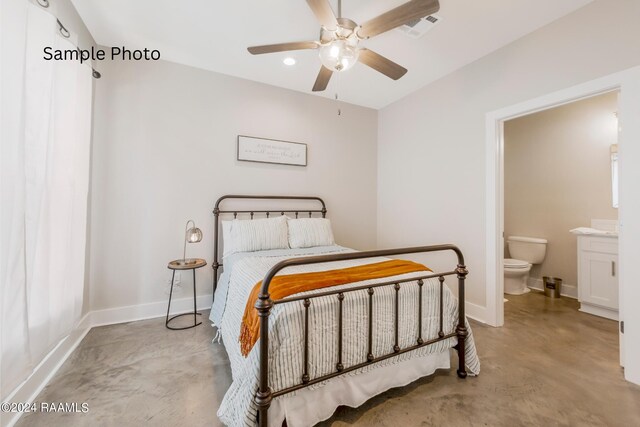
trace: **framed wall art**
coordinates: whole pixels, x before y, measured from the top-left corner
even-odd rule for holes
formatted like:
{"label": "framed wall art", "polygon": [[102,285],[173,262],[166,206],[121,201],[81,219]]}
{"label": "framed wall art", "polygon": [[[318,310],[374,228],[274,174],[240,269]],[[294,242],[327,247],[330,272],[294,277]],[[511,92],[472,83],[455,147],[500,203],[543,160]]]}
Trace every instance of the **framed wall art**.
{"label": "framed wall art", "polygon": [[301,143],[254,137],[249,136],[239,135],[237,139],[237,160],[242,161],[288,165],[299,166],[307,166],[307,144]]}

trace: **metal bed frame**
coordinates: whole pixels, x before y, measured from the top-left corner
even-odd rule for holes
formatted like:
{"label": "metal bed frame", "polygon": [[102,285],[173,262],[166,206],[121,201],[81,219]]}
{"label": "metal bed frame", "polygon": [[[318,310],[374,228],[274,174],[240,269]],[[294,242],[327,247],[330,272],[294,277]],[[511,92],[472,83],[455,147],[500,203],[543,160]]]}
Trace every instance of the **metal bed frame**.
{"label": "metal bed frame", "polygon": [[[461,378],[466,378],[467,374],[465,366],[465,342],[468,332],[465,322],[465,281],[468,271],[465,266],[463,254],[457,246],[450,244],[426,246],[302,257],[289,259],[279,262],[270,269],[263,280],[258,300],[255,305],[260,321],[259,351],[260,355],[259,371],[259,387],[254,400],[258,408],[258,425],[264,427],[268,425],[268,410],[273,398],[283,395],[393,357],[454,337],[458,339],[457,345],[453,347],[458,352],[458,364],[457,375]],[[278,300],[271,300],[268,287],[276,274],[287,267],[339,261],[420,253],[438,252],[452,251],[456,254],[458,262],[454,270],[440,273],[434,272],[409,279],[391,280],[378,283],[337,290],[329,290],[312,294],[286,297]],[[304,365],[300,384],[276,391],[271,390],[268,383],[269,323],[270,310],[276,305],[289,303],[303,301],[304,311]],[[233,214],[234,219],[241,214],[249,215],[252,220],[257,215],[264,214],[267,218],[272,214],[295,214],[296,219],[301,214],[308,214],[309,219],[316,213],[326,218],[327,207],[321,198],[309,196],[279,196],[225,195],[218,199],[213,210],[214,218],[214,243],[213,280],[214,296],[217,286],[219,270],[223,265],[219,261],[219,223],[221,214]],[[313,299],[335,295],[338,306],[338,352],[336,359],[335,372],[314,378],[309,377],[309,361],[308,334],[309,308]],[[342,364],[343,304],[344,294],[367,289],[368,299],[368,345],[366,361],[347,367]],[[390,353],[376,356],[372,352],[373,330],[373,299],[376,288],[391,286],[395,289],[394,308],[394,330],[395,344]],[[399,298],[400,284],[416,282],[418,289],[418,333],[415,339],[416,345],[403,348],[399,347]],[[425,279],[438,278],[439,284],[439,331],[437,337],[422,337],[422,321],[423,299],[421,290]],[[223,201],[234,199],[306,201],[316,202],[322,207],[318,209],[284,210],[223,210],[219,207]],[[443,294],[444,276],[455,276],[458,280],[458,323],[454,332],[447,334],[443,333]]]}

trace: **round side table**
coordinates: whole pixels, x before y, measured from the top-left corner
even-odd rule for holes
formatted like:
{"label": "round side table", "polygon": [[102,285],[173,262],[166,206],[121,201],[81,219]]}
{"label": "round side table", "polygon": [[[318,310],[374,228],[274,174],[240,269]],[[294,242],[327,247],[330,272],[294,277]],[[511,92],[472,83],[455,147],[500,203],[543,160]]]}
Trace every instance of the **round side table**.
{"label": "round side table", "polygon": [[[169,301],[167,310],[167,314],[165,324],[166,328],[173,330],[182,330],[195,327],[201,324],[202,322],[197,322],[197,316],[202,314],[197,312],[196,305],[196,274],[195,270],[204,266],[207,264],[205,259],[197,259],[176,260],[169,262],[168,267],[169,269],[173,270],[172,277]],[[176,270],[193,270],[193,312],[183,313],[169,317],[173,289]],[[174,319],[183,316],[190,316],[193,315],[193,325],[182,327],[173,327],[168,324]]]}

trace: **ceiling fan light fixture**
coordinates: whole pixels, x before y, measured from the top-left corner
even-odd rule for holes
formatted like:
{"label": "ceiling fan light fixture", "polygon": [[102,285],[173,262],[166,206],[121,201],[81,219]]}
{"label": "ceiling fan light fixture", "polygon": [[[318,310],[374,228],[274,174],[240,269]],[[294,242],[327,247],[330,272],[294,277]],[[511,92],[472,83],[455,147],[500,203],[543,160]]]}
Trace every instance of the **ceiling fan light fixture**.
{"label": "ceiling fan light fixture", "polygon": [[247,49],[251,55],[258,55],[279,52],[318,49],[322,65],[314,83],[312,92],[325,91],[333,73],[349,70],[358,61],[370,68],[396,81],[406,74],[408,70],[400,65],[377,53],[364,47],[359,47],[359,42],[384,33],[412,22],[419,21],[426,17],[432,16],[440,10],[439,0],[407,0],[402,4],[367,21],[360,25],[350,19],[342,17],[341,6],[342,1],[338,0],[338,17],[334,12],[331,5],[331,0],[305,0],[320,24],[320,36],[318,41],[291,42],[249,47]]}
{"label": "ceiling fan light fixture", "polygon": [[322,46],[319,50],[319,57],[324,67],[332,71],[337,72],[345,71],[349,69],[357,62],[359,53],[355,44],[350,42],[347,40],[338,39]]}

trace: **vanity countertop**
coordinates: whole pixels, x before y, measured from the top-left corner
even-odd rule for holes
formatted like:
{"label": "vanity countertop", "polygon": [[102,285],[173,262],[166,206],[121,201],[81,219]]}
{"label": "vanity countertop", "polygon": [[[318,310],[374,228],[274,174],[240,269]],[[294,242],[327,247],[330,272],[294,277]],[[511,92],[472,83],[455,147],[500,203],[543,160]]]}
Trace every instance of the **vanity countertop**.
{"label": "vanity countertop", "polygon": [[577,235],[587,235],[607,237],[618,238],[618,231],[613,231],[599,230],[594,228],[586,227],[579,227],[574,229],[570,230],[571,233]]}

